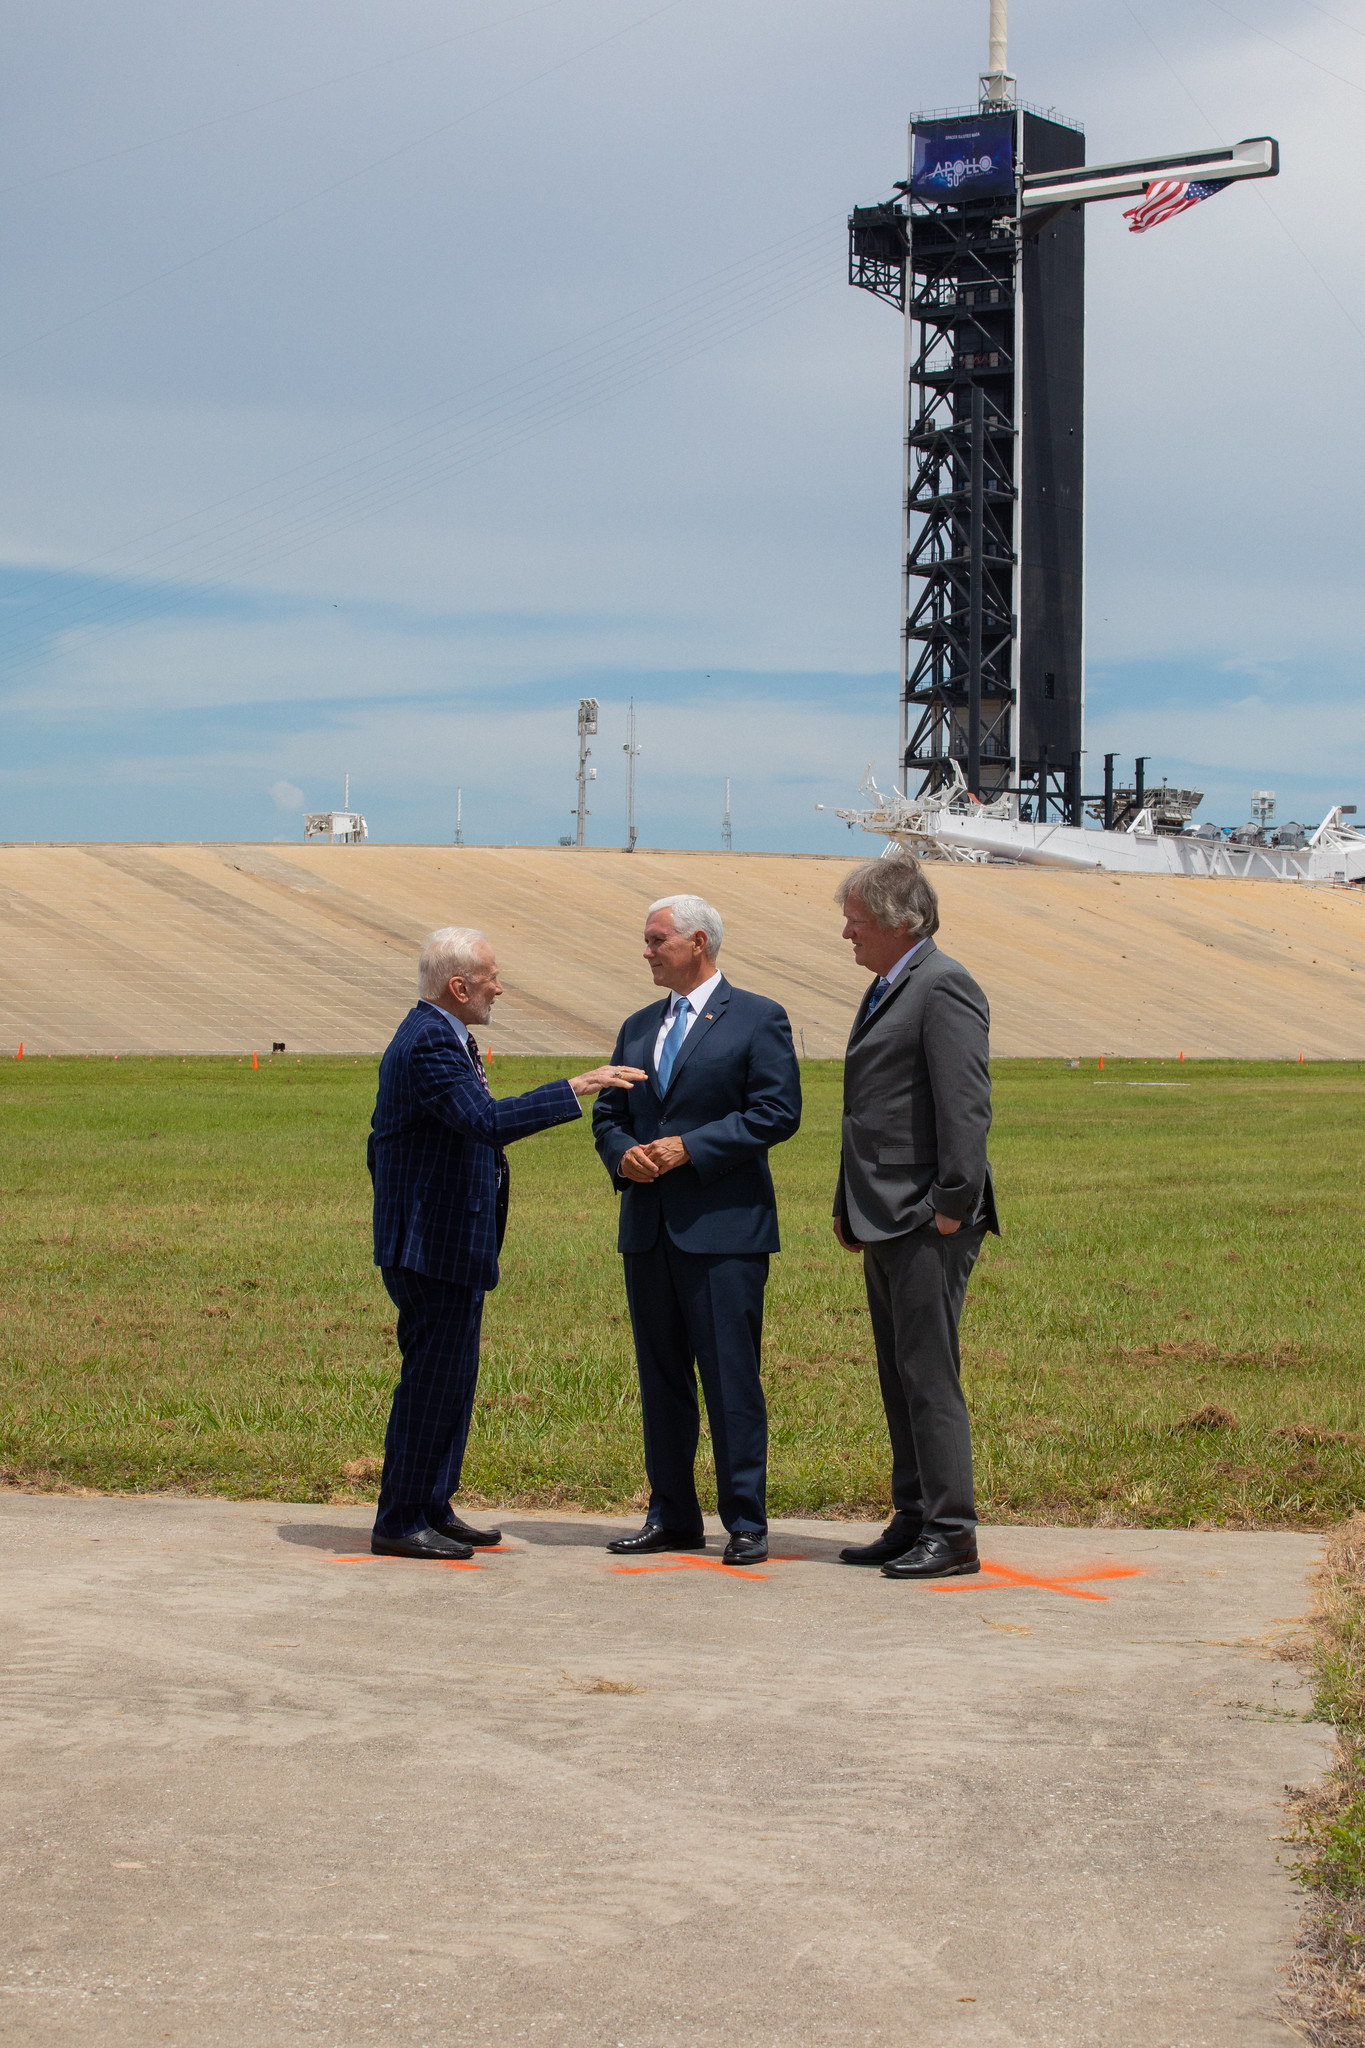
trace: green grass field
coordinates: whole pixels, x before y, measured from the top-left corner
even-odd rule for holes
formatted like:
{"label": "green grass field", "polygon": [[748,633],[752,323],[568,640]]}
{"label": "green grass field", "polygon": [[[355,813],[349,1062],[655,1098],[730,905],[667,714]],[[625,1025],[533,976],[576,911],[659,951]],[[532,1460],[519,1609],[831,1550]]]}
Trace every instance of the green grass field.
{"label": "green grass field", "polygon": [[[1319,1527],[1361,1501],[1365,1442],[1359,1182],[1365,1073],[1353,1066],[1192,1065],[998,1062],[994,1159],[1006,1236],[986,1244],[962,1332],[982,1512],[994,1520]],[[4,1305],[0,1464],[8,1484],[205,1492],[316,1500],[373,1494],[374,1477],[344,1469],[378,1456],[397,1359],[390,1305],[370,1261],[364,1145],[377,1062],[327,1058],[250,1062],[32,1058],[0,1066]],[[619,1507],[641,1500],[638,1406],[614,1237],[615,1199],[592,1152],[586,1121],[514,1147],[513,1213],[500,1288],[491,1298],[464,1500]],[[841,1077],[836,1063],[807,1063],[803,1131],[774,1156],[786,1251],[773,1263],[764,1359],[772,1425],[771,1511],[879,1515],[886,1506],[886,1454],[858,1260],[835,1247],[829,1227]],[[568,1062],[507,1059],[494,1069],[498,1093],[573,1070]]]}

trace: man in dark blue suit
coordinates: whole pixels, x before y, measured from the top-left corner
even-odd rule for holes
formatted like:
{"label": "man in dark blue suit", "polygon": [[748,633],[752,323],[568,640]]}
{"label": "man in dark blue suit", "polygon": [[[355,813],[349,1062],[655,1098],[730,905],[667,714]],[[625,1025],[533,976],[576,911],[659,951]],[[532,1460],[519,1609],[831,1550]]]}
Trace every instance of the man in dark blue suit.
{"label": "man in dark blue suit", "polygon": [[480,931],[449,926],[431,935],[418,962],[419,1001],[403,1021],[383,1058],[367,1156],[374,1185],[374,1257],[395,1306],[402,1372],[392,1403],[372,1547],[375,1554],[432,1560],[469,1558],[474,1546],[496,1545],[500,1531],[471,1529],[449,1505],[458,1486],[475,1392],[484,1294],[495,1285],[508,1208],[507,1144],[582,1115],[577,1098],[609,1085],[624,1092],[646,1075],[618,1065],[547,1084],[518,1097],[493,1099],[470,1026],[487,1024],[501,988],[492,949]]}
{"label": "man in dark blue suit", "polygon": [[724,929],[717,911],[698,896],[678,895],[651,905],[645,928],[645,955],[656,985],[672,993],[626,1020],[612,1060],[647,1070],[647,1082],[629,1092],[610,1087],[598,1100],[593,1117],[597,1150],[622,1195],[619,1237],[641,1389],[646,1470],[652,1490],[644,1529],[607,1547],[622,1554],[701,1549],[706,1539],[693,1475],[701,1418],[693,1369],[700,1374],[714,1450],[719,1514],[729,1534],[725,1563],[754,1564],[767,1556],[766,1480],[767,1416],[759,1374],[762,1319],[769,1255],[779,1249],[776,1202],[766,1154],[798,1130],[801,1112],[800,1078],[787,1015],[775,1002],[731,987],[715,964]]}

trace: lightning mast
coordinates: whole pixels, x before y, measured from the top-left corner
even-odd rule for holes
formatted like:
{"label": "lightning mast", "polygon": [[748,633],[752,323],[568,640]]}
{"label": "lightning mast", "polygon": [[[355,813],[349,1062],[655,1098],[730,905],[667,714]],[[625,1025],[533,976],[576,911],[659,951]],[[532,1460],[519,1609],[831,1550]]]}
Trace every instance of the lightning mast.
{"label": "lightning mast", "polygon": [[722,848],[727,852],[732,850],[732,827],[730,794],[731,786],[731,778],[727,777],[725,783],[725,804],[721,830]]}

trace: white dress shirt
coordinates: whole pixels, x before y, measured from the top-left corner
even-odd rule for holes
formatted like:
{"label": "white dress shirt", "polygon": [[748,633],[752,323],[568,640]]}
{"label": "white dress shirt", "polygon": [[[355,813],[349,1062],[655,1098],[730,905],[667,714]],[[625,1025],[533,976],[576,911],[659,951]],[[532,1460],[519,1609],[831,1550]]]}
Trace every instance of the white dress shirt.
{"label": "white dress shirt", "polygon": [[684,1030],[684,1040],[714,997],[723,974],[718,970],[714,975],[683,997],[674,992],[670,997],[669,1005],[656,1037],[653,1056],[654,1071],[657,1075],[663,1044],[674,1019],[678,1005],[685,1000],[690,1007]]}
{"label": "white dress shirt", "polygon": [[926,940],[922,939],[904,953],[900,958],[887,972],[882,978],[889,985],[894,982],[909,962],[924,944]]}

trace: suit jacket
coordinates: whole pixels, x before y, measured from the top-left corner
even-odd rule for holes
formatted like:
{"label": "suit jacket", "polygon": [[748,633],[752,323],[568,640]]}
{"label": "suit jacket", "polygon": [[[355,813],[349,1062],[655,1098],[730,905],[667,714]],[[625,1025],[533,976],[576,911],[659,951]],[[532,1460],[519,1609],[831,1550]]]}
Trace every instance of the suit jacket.
{"label": "suit jacket", "polygon": [[399,1266],[479,1290],[496,1286],[506,1199],[505,1144],[583,1114],[567,1080],[557,1080],[520,1096],[494,1101],[483,1084],[450,1019],[443,1011],[419,1002],[403,1020],[382,1059],[367,1156],[374,1187],[374,1260],[378,1266]]}
{"label": "suit jacket", "polygon": [[[722,978],[705,1012],[693,1024],[677,1056],[666,1093],[660,1094],[654,1067],[654,1044],[669,1001],[656,1002],[630,1016],[619,1033],[611,1062],[643,1068],[652,1078],[629,1089],[604,1090],[592,1115],[597,1150],[622,1195],[618,1247],[623,1254],[649,1251],[663,1227],[680,1250],[710,1254],[774,1253],[780,1248],[775,1195],[767,1159],[768,1148],[793,1136],[802,1116],[800,1076],[786,1011],[769,999],[734,988]],[[690,1161],[646,1185],[620,1176],[619,1161],[631,1147],[670,1134],[685,1138]]]}
{"label": "suit jacket", "polygon": [[999,1232],[986,1144],[991,1121],[988,1004],[971,974],[927,939],[869,1016],[872,983],[860,1003],[846,1052],[840,1171],[834,1211],[852,1238],[875,1242],[908,1233],[932,1221],[935,1213]]}

